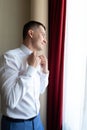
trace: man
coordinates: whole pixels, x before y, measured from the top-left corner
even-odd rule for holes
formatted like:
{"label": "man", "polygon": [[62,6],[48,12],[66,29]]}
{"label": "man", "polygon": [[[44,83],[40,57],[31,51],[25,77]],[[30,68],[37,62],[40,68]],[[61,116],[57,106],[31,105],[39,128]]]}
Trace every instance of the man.
{"label": "man", "polygon": [[45,27],[42,23],[35,21],[30,21],[24,25],[23,32],[23,43],[20,47],[13,50],[10,50],[3,55],[0,59],[0,83],[1,103],[1,109],[2,115],[1,126],[1,130],[43,130],[43,126],[40,119],[40,113],[39,115],[40,106],[39,97],[40,93],[43,93],[48,84],[48,75],[49,75],[47,58],[43,55],[38,55],[37,52],[43,50],[44,46],[47,44],[46,35],[46,31]]}

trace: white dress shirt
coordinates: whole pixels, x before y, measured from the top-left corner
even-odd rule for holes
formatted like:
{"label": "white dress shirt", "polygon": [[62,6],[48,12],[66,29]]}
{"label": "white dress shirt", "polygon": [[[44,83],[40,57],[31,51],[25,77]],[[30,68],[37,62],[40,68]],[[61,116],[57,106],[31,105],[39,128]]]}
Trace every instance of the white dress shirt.
{"label": "white dress shirt", "polygon": [[32,53],[32,51],[22,44],[21,47],[7,52],[3,55],[0,58],[0,85],[1,103],[1,110],[2,114],[13,118],[22,119],[27,119],[31,118],[35,116],[39,113],[40,107],[40,103],[39,99],[40,93],[43,93],[48,84],[48,75],[50,74],[46,74],[41,71],[41,69],[40,65],[36,68],[33,67],[28,65],[27,61],[27,57]]}

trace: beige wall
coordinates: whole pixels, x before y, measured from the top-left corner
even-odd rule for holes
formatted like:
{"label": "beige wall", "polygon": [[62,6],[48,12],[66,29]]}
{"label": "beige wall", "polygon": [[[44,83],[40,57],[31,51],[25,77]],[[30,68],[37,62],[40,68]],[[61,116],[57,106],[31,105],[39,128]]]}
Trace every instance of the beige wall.
{"label": "beige wall", "polygon": [[[7,50],[12,49],[19,46],[21,44],[22,40],[22,28],[25,22],[26,22],[30,20],[37,20],[43,23],[47,27],[48,20],[47,11],[48,5],[47,0],[0,0],[0,54],[4,53]],[[42,120],[45,128],[46,128],[46,92],[41,96],[40,101],[41,99],[41,112],[40,110]],[[46,54],[47,55],[48,50],[47,52],[48,47],[46,47],[42,53]]]}
{"label": "beige wall", "polygon": [[29,20],[29,1],[27,0],[0,0],[0,53],[1,53],[9,49],[11,49],[18,46],[22,41],[22,27],[25,22]]}

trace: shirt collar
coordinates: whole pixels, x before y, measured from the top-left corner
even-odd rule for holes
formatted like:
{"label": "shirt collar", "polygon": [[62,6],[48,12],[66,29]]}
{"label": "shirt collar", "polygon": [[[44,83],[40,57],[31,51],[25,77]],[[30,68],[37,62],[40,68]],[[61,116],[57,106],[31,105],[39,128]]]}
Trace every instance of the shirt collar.
{"label": "shirt collar", "polygon": [[[23,44],[21,44],[20,48],[26,55],[30,55],[32,52],[28,47]],[[39,74],[40,72],[40,66],[41,65],[37,66],[37,70]]]}
{"label": "shirt collar", "polygon": [[23,44],[20,46],[20,48],[26,55],[30,55],[32,52],[28,47]]}

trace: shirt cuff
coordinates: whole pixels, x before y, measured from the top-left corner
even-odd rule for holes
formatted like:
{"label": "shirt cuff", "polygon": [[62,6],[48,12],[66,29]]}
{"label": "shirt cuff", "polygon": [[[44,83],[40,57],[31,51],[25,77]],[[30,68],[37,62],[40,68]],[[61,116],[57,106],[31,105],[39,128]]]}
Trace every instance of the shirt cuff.
{"label": "shirt cuff", "polygon": [[26,75],[31,77],[34,76],[35,72],[36,74],[37,69],[32,66],[29,65],[26,72]]}
{"label": "shirt cuff", "polygon": [[49,76],[49,70],[48,73],[41,72],[41,76],[44,78],[48,78]]}

